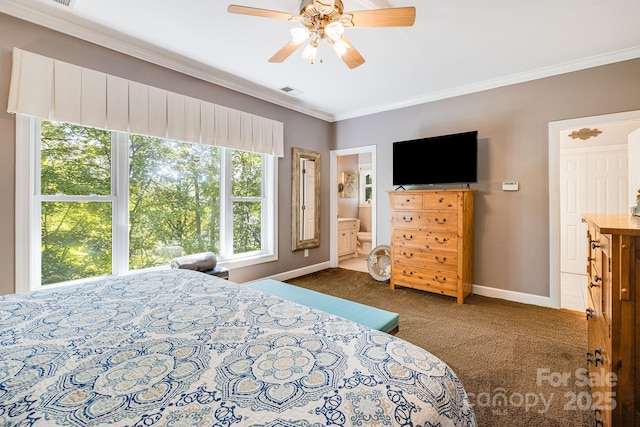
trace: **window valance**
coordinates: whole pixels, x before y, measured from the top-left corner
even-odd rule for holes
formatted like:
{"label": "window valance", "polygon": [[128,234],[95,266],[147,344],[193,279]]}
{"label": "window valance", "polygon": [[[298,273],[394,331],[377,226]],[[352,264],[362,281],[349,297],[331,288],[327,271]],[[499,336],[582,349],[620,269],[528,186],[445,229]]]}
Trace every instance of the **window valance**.
{"label": "window valance", "polygon": [[8,112],[35,116],[46,119],[77,124],[99,128],[127,132],[269,154],[282,157],[284,153],[284,127],[283,123],[176,93],[110,75],[19,49],[14,47]]}

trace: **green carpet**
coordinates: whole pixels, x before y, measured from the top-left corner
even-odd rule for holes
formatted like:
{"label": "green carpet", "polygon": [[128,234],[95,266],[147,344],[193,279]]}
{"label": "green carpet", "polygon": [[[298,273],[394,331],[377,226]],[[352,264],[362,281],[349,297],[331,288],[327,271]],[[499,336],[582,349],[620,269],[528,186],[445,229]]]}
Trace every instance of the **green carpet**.
{"label": "green carpet", "polygon": [[579,313],[516,303],[474,295],[465,300],[465,304],[459,306],[453,298],[406,288],[390,289],[388,284],[375,281],[366,273],[338,268],[333,268],[288,280],[288,283],[398,313],[400,317],[398,336],[425,349],[445,361],[458,375],[471,399],[479,426],[593,426],[593,411],[589,410],[588,386],[583,380],[587,342],[587,325],[585,316]]}

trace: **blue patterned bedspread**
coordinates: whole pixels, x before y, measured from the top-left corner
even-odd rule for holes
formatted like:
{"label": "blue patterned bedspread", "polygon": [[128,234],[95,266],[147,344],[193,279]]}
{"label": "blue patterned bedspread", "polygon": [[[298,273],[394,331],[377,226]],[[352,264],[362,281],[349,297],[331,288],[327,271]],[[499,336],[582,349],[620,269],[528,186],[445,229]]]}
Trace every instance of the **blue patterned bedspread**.
{"label": "blue patterned bedspread", "polygon": [[56,425],[77,426],[106,424],[128,426],[424,426],[475,426],[475,416],[460,381],[446,364],[433,355],[405,341],[340,318],[252,290],[233,283],[193,271],[169,270],[104,279],[81,285],[0,297],[0,426]]}

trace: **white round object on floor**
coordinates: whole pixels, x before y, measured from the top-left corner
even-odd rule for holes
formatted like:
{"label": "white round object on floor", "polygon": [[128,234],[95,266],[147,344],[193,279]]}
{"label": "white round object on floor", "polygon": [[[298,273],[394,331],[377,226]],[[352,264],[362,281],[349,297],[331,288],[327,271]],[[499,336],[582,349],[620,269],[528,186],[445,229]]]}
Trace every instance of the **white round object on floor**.
{"label": "white round object on floor", "polygon": [[386,245],[379,245],[371,251],[367,259],[368,271],[373,279],[379,281],[385,281],[389,280],[391,273],[391,265],[390,246]]}

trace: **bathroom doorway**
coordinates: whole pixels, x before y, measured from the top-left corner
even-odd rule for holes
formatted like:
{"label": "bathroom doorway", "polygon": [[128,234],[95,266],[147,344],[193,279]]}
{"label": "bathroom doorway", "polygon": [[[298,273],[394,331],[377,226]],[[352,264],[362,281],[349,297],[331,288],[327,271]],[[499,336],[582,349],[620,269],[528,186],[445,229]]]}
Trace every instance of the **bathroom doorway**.
{"label": "bathroom doorway", "polygon": [[365,146],[348,149],[334,150],[330,152],[330,181],[331,187],[330,220],[330,262],[331,266],[367,272],[366,258],[371,250],[376,244],[376,208],[377,204],[376,195],[376,146]]}

